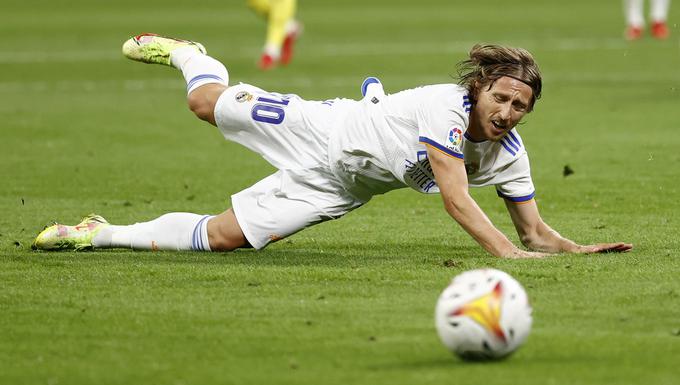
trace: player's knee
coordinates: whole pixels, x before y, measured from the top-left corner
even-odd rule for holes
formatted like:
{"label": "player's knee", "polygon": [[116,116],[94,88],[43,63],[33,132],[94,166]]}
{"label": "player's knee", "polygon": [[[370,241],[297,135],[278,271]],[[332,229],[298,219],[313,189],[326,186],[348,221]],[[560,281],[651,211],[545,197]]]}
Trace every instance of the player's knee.
{"label": "player's knee", "polygon": [[247,242],[233,238],[225,237],[216,237],[214,238],[210,238],[210,243],[211,251],[218,252],[226,252],[235,250],[239,248],[247,247]]}
{"label": "player's knee", "polygon": [[214,104],[201,93],[197,92],[192,92],[188,97],[187,101],[190,110],[201,120],[210,121],[212,117],[214,109]]}
{"label": "player's knee", "polygon": [[212,251],[232,251],[239,248],[248,247],[248,243],[234,215],[232,210],[228,210],[228,211],[215,217],[208,221],[207,229],[208,233],[209,244]]}
{"label": "player's knee", "polygon": [[224,84],[210,83],[197,88],[190,93],[187,98],[188,105],[190,109],[198,118],[214,124],[214,113],[215,107],[220,96],[228,88]]}

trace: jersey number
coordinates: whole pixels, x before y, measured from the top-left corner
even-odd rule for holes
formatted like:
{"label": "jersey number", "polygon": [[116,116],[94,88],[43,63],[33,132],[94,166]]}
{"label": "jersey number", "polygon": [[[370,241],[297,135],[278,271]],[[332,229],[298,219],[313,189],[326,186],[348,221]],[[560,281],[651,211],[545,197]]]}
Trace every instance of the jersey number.
{"label": "jersey number", "polygon": [[285,111],[282,107],[289,104],[289,100],[283,98],[273,99],[277,97],[271,94],[272,98],[266,97],[258,97],[257,100],[258,103],[254,105],[251,111],[251,116],[255,121],[273,124],[279,124],[285,119]]}

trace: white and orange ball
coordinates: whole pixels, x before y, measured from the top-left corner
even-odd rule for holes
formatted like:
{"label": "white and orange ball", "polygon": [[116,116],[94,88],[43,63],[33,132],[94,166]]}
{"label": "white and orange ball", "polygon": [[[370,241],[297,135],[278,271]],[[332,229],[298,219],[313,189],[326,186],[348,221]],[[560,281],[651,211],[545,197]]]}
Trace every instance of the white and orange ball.
{"label": "white and orange ball", "polygon": [[494,269],[478,269],[461,273],[453,278],[452,282],[441,294],[436,305],[435,324],[440,339],[447,348],[464,359],[471,360],[498,359],[508,356],[524,343],[530,332],[532,323],[532,310],[525,290],[514,278],[502,271]]}

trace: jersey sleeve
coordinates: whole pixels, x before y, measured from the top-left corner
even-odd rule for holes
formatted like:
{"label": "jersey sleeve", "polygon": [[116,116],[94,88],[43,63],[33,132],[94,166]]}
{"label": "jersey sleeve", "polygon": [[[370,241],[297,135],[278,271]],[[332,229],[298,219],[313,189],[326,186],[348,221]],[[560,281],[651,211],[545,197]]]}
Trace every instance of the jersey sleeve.
{"label": "jersey sleeve", "polygon": [[535,197],[535,188],[532,181],[528,156],[525,151],[525,153],[503,170],[501,179],[505,181],[495,185],[498,196],[518,204],[529,202]]}
{"label": "jersey sleeve", "polygon": [[463,160],[462,143],[464,134],[467,128],[467,112],[469,112],[470,105],[467,95],[462,95],[452,92],[451,95],[435,95],[431,98],[423,101],[423,106],[419,109],[418,120],[419,142],[452,157]]}

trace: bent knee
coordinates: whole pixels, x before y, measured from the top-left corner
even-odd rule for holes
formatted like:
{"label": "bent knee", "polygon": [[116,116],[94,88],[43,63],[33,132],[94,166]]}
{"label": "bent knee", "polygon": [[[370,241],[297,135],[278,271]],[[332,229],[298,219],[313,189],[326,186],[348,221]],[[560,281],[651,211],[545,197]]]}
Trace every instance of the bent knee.
{"label": "bent knee", "polygon": [[209,244],[212,251],[232,251],[239,248],[249,247],[249,244],[236,220],[232,210],[228,210],[228,211],[209,220],[207,225]]}
{"label": "bent knee", "polygon": [[212,237],[209,233],[209,243],[212,251],[217,252],[226,252],[235,250],[241,248],[246,248],[250,246],[245,237],[240,237],[234,234],[213,234]]}
{"label": "bent knee", "polygon": [[221,241],[215,241],[211,240],[211,251],[216,252],[228,252],[233,251],[240,248],[247,247],[247,244],[241,244],[231,241],[219,240]]}
{"label": "bent knee", "polygon": [[196,95],[196,92],[193,92],[189,95],[187,100],[189,108],[199,119],[207,121],[214,121],[214,111],[215,103],[210,101],[202,95]]}
{"label": "bent knee", "polygon": [[215,120],[214,115],[215,106],[220,96],[227,88],[226,85],[210,83],[197,88],[190,93],[187,97],[187,101],[189,108],[198,118],[214,124]]}

